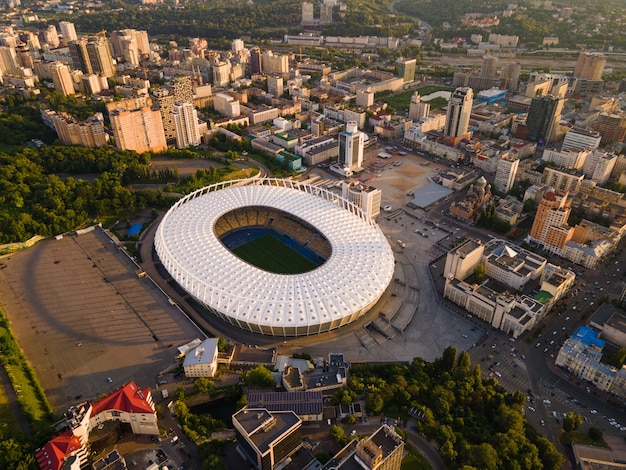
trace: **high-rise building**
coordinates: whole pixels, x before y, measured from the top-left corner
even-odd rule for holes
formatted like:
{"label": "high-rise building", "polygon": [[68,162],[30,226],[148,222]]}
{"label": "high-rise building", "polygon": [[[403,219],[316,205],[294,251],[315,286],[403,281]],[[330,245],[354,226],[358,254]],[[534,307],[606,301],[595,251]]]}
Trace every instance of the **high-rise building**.
{"label": "high-rise building", "polygon": [[281,411],[271,412],[263,408],[248,409],[244,408],[233,415],[232,420],[236,436],[238,449],[256,470],[273,470],[280,465],[302,445],[301,430],[302,420],[292,411]]}
{"label": "high-rise building", "polygon": [[532,142],[537,142],[541,144],[549,143],[555,140],[557,127],[561,118],[561,113],[563,108],[564,100],[558,98],[552,95],[545,95],[540,97],[532,99],[527,119],[528,140]]}
{"label": "high-rise building", "polygon": [[110,40],[111,48],[111,52],[114,57],[124,57],[128,62],[128,58],[124,55],[124,46],[122,40],[131,41],[132,37],[136,45],[137,51],[140,56],[144,54],[149,54],[150,50],[148,35],[146,31],[138,31],[134,29],[123,29],[123,30],[112,31]]}
{"label": "high-rise building", "polygon": [[454,145],[460,140],[468,136],[469,124],[473,101],[473,90],[468,87],[460,87],[455,89],[450,98],[447,108],[446,123],[444,129],[444,135],[450,138]]}
{"label": "high-rise building", "polygon": [[230,61],[226,61],[212,64],[213,86],[216,87],[223,87],[228,85],[230,81],[230,77],[231,67]]}
{"label": "high-rise building", "polygon": [[18,66],[18,61],[16,51],[13,47],[4,46],[0,46],[0,74],[12,73],[16,73]]}
{"label": "high-rise building", "polygon": [[339,167],[343,169],[347,173],[360,169],[362,166],[363,157],[364,135],[358,128],[357,122],[353,121],[349,121],[346,125],[346,129],[339,134],[339,152],[338,161]]}
{"label": "high-rise building", "polygon": [[59,22],[59,28],[63,37],[64,44],[68,44],[71,41],[77,40],[77,35],[74,24],[70,22],[64,21]]}
{"label": "high-rise building", "polygon": [[503,85],[507,90],[516,91],[518,90],[519,82],[519,78],[521,71],[521,64],[519,63],[512,62],[505,65],[502,70],[502,76],[504,80],[504,84]]}
{"label": "high-rise building", "polygon": [[109,78],[115,76],[115,69],[107,39],[103,37],[97,37],[95,38],[91,38],[87,43],[86,48],[91,66],[92,72]]}
{"label": "high-rise building", "polygon": [[480,71],[480,77],[488,79],[494,78],[496,75],[496,67],[498,59],[494,56],[490,55],[484,55],[483,58]]}
{"label": "high-rise building", "polygon": [[615,142],[623,142],[626,137],[626,113],[620,111],[615,112],[601,112],[596,122],[592,126],[594,130],[600,133],[601,137],[601,144],[606,145]]}
{"label": "high-rise building", "polygon": [[166,141],[160,114],[159,111],[146,107],[132,110],[116,109],[110,113],[111,126],[114,133],[116,148],[119,150],[134,150],[140,153],[151,151],[155,152],[159,152],[167,149]]}
{"label": "high-rise building", "polygon": [[79,70],[84,73],[89,74],[93,73],[86,46],[88,41],[86,37],[81,37],[74,41],[69,42],[68,45],[70,56],[72,60],[72,65],[75,70]]}
{"label": "high-rise building", "polygon": [[427,118],[430,112],[430,104],[426,102],[422,102],[419,94],[416,91],[411,97],[409,112],[409,118],[416,121]]}
{"label": "high-rise building", "polygon": [[545,192],[538,206],[528,240],[538,244],[548,251],[559,254],[567,242],[571,239],[573,230],[566,224],[571,211],[571,205],[568,192],[551,188]]}
{"label": "high-rise building", "polygon": [[484,246],[480,240],[470,240],[466,241],[459,246],[451,250],[447,254],[443,274],[445,278],[454,278],[463,280],[470,276],[477,265],[481,262],[484,251]]}
{"label": "high-rise building", "polygon": [[244,41],[241,39],[234,39],[231,44],[231,48],[234,53],[238,53],[244,50]]}
{"label": "high-rise building", "polygon": [[519,159],[512,157],[505,156],[499,160],[494,181],[494,188],[506,194],[510,192],[513,187],[519,164]]}
{"label": "high-rise building", "polygon": [[49,68],[52,80],[56,91],[60,92],[65,96],[67,96],[75,94],[75,89],[69,67],[61,62],[58,61],[50,64]]}
{"label": "high-rise building", "polygon": [[320,19],[319,23],[322,24],[331,24],[332,22],[332,9],[333,5],[332,2],[327,2],[323,1],[320,6]]}
{"label": "high-rise building", "polygon": [[308,2],[303,2],[301,6],[302,20],[302,25],[312,25],[314,22],[314,7],[312,3]]}
{"label": "high-rise building", "polygon": [[281,97],[284,92],[284,81],[282,76],[268,76],[267,79],[268,93],[272,94],[275,97]]}
{"label": "high-rise building", "polygon": [[194,107],[192,103],[179,101],[173,105],[173,116],[176,132],[176,146],[180,149],[199,145],[201,138],[199,127],[197,110]]}
{"label": "high-rise building", "polygon": [[17,61],[20,67],[32,69],[34,68],[34,61],[31,52],[30,48],[27,44],[21,43],[15,47]]}
{"label": "high-rise building", "polygon": [[179,75],[171,80],[169,87],[163,87],[155,89],[151,91],[155,107],[161,113],[164,131],[167,140],[172,141],[176,139],[176,130],[173,117],[173,111],[174,103],[178,101],[188,102],[192,102],[193,98],[193,88],[190,75]]}
{"label": "high-rise building", "polygon": [[43,36],[44,42],[53,48],[59,47],[60,42],[57,30],[54,25],[48,25],[46,29],[43,32]]}
{"label": "high-rise building", "polygon": [[101,120],[93,116],[81,122],[70,116],[55,114],[53,120],[56,131],[59,138],[64,144],[71,145],[78,145],[91,148],[101,147],[107,144],[109,137]]}
{"label": "high-rise building", "polygon": [[573,74],[573,77],[587,80],[601,80],[603,71],[606,64],[606,57],[603,53],[597,52],[580,52]]}
{"label": "high-rise building", "polygon": [[287,55],[276,55],[271,51],[267,51],[261,54],[262,68],[262,72],[266,74],[286,74],[289,70],[289,59]]}
{"label": "high-rise building", "polygon": [[405,59],[401,57],[396,60],[397,71],[397,75],[402,78],[405,83],[415,81],[416,63],[416,59]]}
{"label": "high-rise building", "polygon": [[263,72],[262,59],[261,49],[257,46],[255,46],[250,49],[250,62],[251,74],[259,74]]}

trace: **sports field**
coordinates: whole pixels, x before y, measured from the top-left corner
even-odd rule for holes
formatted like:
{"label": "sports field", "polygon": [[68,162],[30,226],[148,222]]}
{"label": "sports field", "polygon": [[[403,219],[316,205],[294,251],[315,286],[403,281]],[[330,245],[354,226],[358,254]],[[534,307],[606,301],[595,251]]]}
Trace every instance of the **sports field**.
{"label": "sports field", "polygon": [[317,265],[270,234],[265,235],[235,249],[233,251],[237,256],[249,263],[259,268],[270,272],[282,274],[295,274],[309,271],[317,267]]}

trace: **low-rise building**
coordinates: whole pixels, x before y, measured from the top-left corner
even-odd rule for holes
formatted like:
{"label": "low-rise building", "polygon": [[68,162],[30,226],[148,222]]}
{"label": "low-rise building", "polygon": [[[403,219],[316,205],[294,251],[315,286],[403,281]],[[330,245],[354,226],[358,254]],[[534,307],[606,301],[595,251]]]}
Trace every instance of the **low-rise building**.
{"label": "low-rise building", "polygon": [[217,368],[218,358],[218,338],[208,338],[191,350],[186,354],[183,363],[183,369],[186,377],[214,377]]}

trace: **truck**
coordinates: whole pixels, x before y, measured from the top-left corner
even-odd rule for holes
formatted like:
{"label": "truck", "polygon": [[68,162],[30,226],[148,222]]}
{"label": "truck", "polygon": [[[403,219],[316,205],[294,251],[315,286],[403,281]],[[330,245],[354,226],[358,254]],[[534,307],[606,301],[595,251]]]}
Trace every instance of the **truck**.
{"label": "truck", "polygon": [[167,389],[163,389],[162,391],[161,389],[162,398],[165,399],[169,397],[169,394]]}

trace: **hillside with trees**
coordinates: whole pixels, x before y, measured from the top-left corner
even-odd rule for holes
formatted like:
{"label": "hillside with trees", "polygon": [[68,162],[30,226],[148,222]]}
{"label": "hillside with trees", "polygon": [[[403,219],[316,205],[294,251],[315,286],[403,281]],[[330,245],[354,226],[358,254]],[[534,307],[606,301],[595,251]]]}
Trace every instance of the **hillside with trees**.
{"label": "hillside with trees", "polygon": [[521,392],[508,394],[495,379],[482,377],[480,365],[471,363],[469,354],[463,351],[457,356],[456,348],[448,347],[441,357],[430,363],[416,357],[411,364],[357,365],[353,367],[349,387],[352,392],[365,395],[367,410],[372,415],[405,416],[410,408],[416,409],[423,418],[418,422],[418,431],[438,444],[441,456],[451,469],[475,470],[556,470],[561,468],[562,457],[551,442],[538,434],[525,418],[523,411],[526,396]]}

